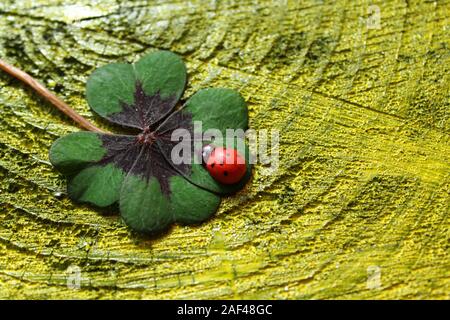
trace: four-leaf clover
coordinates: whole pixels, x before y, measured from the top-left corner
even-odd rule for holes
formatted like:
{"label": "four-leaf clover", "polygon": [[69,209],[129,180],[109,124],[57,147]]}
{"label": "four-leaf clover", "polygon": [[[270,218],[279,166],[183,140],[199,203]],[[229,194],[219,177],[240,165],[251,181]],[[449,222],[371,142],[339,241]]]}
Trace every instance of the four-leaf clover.
{"label": "four-leaf clover", "polygon": [[216,88],[202,89],[195,94],[181,107],[176,105],[184,91],[186,80],[186,68],[179,56],[167,51],[157,51],[143,57],[136,64],[115,63],[104,66],[94,71],[87,83],[87,102],[96,113],[114,123],[135,131],[132,135],[102,133],[81,131],[69,134],[56,140],[50,150],[50,161],[59,171],[68,176],[68,195],[75,200],[105,207],[118,203],[122,217],[126,224],[136,231],[150,233],[161,231],[174,222],[190,224],[204,221],[216,211],[220,201],[220,195],[238,191],[247,181],[252,173],[247,146],[234,139],[232,143],[246,157],[247,171],[243,179],[235,185],[223,185],[212,178],[200,162],[193,160],[201,156],[192,148],[192,163],[174,163],[170,155],[177,142],[170,139],[175,129],[184,129],[193,134],[193,121],[202,121],[202,130],[217,129],[225,135],[225,129],[247,129],[248,119],[246,103],[238,92],[230,89]]}

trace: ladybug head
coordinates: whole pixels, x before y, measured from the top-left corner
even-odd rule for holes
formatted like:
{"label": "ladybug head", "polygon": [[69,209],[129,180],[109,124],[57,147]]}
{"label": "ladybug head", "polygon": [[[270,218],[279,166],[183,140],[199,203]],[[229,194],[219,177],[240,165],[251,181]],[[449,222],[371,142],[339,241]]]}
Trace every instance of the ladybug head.
{"label": "ladybug head", "polygon": [[203,163],[207,163],[208,159],[215,148],[213,145],[209,144],[204,146],[203,145],[202,153],[202,157]]}

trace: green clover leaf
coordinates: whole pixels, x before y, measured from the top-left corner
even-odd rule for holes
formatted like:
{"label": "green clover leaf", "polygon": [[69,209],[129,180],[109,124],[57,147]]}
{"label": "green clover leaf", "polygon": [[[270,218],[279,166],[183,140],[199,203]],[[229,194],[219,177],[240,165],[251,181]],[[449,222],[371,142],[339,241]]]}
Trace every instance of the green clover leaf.
{"label": "green clover leaf", "polygon": [[[186,81],[186,68],[183,62],[177,55],[167,51],[158,51],[147,55],[134,64],[113,63],[94,70],[87,83],[87,99],[90,106],[96,113],[116,124],[138,130],[137,135],[119,135],[84,131],[72,133],[57,139],[52,146],[49,153],[50,161],[57,169],[68,177],[68,193],[71,199],[103,207],[118,203],[123,220],[134,230],[145,233],[155,233],[163,230],[172,223],[194,224],[208,219],[218,208],[221,194],[233,193],[242,188],[251,176],[250,154],[244,141],[239,138],[225,139],[221,144],[233,147],[246,156],[247,172],[243,179],[235,185],[224,185],[214,180],[199,161],[201,155],[192,147],[192,162],[179,164],[172,162],[171,153],[177,142],[170,139],[175,129],[184,129],[193,135],[194,121],[202,121],[203,131],[213,128],[225,134],[226,129],[247,129],[248,123],[247,107],[241,95],[234,90],[217,88],[203,89],[192,96],[183,107],[175,108],[183,93]],[[194,138],[187,142],[193,145],[197,142]],[[212,142],[201,140],[201,144]]]}

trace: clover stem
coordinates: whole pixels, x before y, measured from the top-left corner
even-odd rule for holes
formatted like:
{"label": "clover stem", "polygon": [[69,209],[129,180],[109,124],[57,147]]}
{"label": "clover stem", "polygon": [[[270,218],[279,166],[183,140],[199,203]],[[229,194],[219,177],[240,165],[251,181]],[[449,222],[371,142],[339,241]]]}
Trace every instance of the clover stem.
{"label": "clover stem", "polygon": [[4,71],[14,77],[20,80],[32,88],[36,92],[52,104],[58,109],[69,117],[81,127],[87,130],[97,132],[105,132],[94,125],[85,118],[76,112],[68,105],[51,92],[31,76],[25,72],[7,63],[0,59],[0,69]]}

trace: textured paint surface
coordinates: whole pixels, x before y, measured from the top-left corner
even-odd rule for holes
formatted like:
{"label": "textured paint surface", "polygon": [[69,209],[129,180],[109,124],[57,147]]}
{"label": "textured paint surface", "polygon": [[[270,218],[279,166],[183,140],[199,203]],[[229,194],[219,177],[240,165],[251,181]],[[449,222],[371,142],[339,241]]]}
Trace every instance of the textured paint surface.
{"label": "textured paint surface", "polygon": [[[299,298],[304,299],[359,298],[449,298],[449,182],[450,144],[449,99],[450,79],[449,1],[155,1],[151,2],[81,1],[1,1],[0,5],[0,57],[32,74],[85,116],[106,129],[107,124],[91,113],[84,98],[86,77],[98,66],[115,61],[132,62],[155,48],[173,50],[186,60],[190,79],[185,98],[204,86],[230,87],[239,90],[249,103],[251,128],[280,130],[280,167],[278,171],[256,164],[254,178],[245,190],[224,200],[215,218],[197,227],[174,226],[166,235],[155,239],[140,238],[127,230],[112,208],[102,211],[72,203],[65,195],[65,180],[48,162],[48,148],[57,137],[79,129],[19,82],[0,72],[0,298]],[[367,23],[369,4],[378,5],[382,17],[379,30]],[[75,270],[80,271],[80,290],[69,285]]]}

